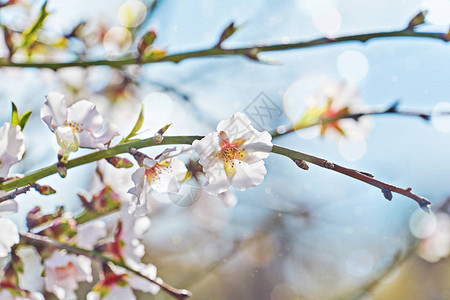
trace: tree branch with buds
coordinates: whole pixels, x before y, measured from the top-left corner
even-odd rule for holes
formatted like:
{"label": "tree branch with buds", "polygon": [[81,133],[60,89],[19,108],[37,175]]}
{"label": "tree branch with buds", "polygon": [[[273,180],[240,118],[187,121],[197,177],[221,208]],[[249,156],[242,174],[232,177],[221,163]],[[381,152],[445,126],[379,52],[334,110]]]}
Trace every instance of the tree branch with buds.
{"label": "tree branch with buds", "polygon": [[[286,50],[301,49],[347,42],[366,42],[372,39],[405,37],[416,38],[428,38],[448,42],[450,39],[449,33],[435,32],[418,32],[409,27],[402,30],[394,31],[370,33],[332,38],[325,37],[303,42],[275,44],[271,45],[258,45],[246,47],[232,48],[223,48],[222,43],[224,39],[229,37],[228,33],[222,35],[218,43],[211,48],[202,50],[186,52],[162,56],[152,56],[146,57],[131,55],[115,60],[98,60],[86,61],[80,60],[69,62],[29,62],[17,63],[4,59],[0,59],[0,67],[37,68],[49,68],[55,70],[62,68],[69,67],[109,66],[115,68],[121,68],[130,65],[136,65],[165,62],[172,62],[177,63],[187,59],[198,58],[233,56],[241,56],[258,61],[258,54],[264,52],[282,51]],[[236,29],[233,26],[232,30]]]}
{"label": "tree branch with buds", "polygon": [[[390,201],[392,198],[392,192],[403,195],[417,202],[424,211],[429,212],[431,203],[425,198],[413,193],[411,188],[401,188],[378,180],[373,178],[374,176],[369,173],[359,171],[341,166],[320,158],[304,153],[279,146],[274,145],[271,152],[285,156],[293,160],[298,164],[303,161],[302,166],[305,161],[340,173],[379,188],[383,193],[384,197]],[[112,147],[108,149],[95,152],[69,161],[66,165],[67,169],[86,164],[120,154],[124,153],[128,153],[131,148],[137,149],[159,145],[188,144],[192,144],[192,142],[204,138],[201,136],[173,136],[165,138],[159,143],[155,142],[154,138],[151,138],[129,142]],[[38,180],[51,175],[57,173],[57,163],[31,173],[21,178],[14,179],[0,184],[0,189],[7,191],[15,189],[33,183]],[[303,169],[307,169],[306,165]]]}

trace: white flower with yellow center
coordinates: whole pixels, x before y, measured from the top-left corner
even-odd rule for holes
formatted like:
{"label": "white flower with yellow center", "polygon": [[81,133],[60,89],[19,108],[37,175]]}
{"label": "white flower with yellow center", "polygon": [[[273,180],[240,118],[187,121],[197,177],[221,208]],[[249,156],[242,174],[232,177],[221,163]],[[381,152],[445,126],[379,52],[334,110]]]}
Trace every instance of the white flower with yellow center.
{"label": "white flower with yellow center", "polygon": [[271,136],[267,131],[259,132],[250,124],[250,120],[242,113],[237,112],[231,118],[220,122],[217,127],[217,132],[210,133],[202,139],[193,142],[193,146],[200,158],[199,163],[202,165],[208,181],[205,186],[205,190],[210,194],[217,195],[226,192],[232,186],[238,190],[242,190],[259,185],[263,182],[266,171],[265,165],[262,159],[267,158],[272,149]]}
{"label": "white flower with yellow center", "polygon": [[78,147],[105,150],[108,144],[115,136],[119,135],[117,128],[111,124],[103,131],[103,117],[97,110],[94,104],[86,100],[82,100],[75,103],[71,106],[67,107],[62,94],[55,92],[51,92],[46,97],[47,100],[41,110],[41,118],[46,125],[56,134],[58,143],[61,147],[60,154],[66,159],[70,153],[77,151]]}
{"label": "white flower with yellow center", "polygon": [[[136,186],[127,191],[137,197],[136,206],[140,207],[148,205],[148,197],[151,197],[151,192],[152,190],[158,193],[174,193],[179,191],[180,187],[179,183],[186,177],[187,169],[182,161],[175,157],[158,161],[147,157],[143,161],[141,167],[132,174],[132,179]],[[145,212],[151,210],[147,207],[144,207]]]}

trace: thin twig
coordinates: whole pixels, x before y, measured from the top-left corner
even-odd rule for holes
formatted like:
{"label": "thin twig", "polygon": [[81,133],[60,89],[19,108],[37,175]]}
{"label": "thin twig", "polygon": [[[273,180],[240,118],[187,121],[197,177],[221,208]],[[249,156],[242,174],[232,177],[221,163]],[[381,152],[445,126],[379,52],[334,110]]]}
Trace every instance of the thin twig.
{"label": "thin twig", "polygon": [[5,195],[0,197],[0,203],[2,203],[2,202],[16,198],[18,195],[23,194],[29,191],[31,187],[30,185],[27,186],[15,189],[14,191]]}
{"label": "thin twig", "polygon": [[163,282],[163,280],[159,278],[153,279],[150,278],[128,266],[124,263],[116,261],[96,251],[80,248],[75,246],[62,243],[51,239],[47,237],[28,232],[26,233],[21,233],[20,235],[22,242],[28,242],[34,245],[40,245],[54,247],[59,249],[63,249],[71,253],[88,257],[99,261],[105,263],[109,262],[128,271],[133,274],[138,276],[160,287],[164,291],[172,296],[177,299],[185,299],[191,296],[191,292],[187,290],[183,289],[177,289]]}
{"label": "thin twig", "polygon": [[49,68],[55,70],[61,68],[75,66],[80,67],[101,66],[108,66],[116,68],[121,68],[128,65],[144,64],[164,62],[173,62],[177,63],[185,59],[224,56],[243,56],[253,60],[257,59],[257,54],[261,52],[277,51],[307,48],[324,45],[328,45],[345,42],[350,42],[354,41],[365,42],[371,39],[379,38],[400,37],[427,38],[435,39],[447,42],[450,38],[448,33],[436,32],[417,32],[409,28],[397,31],[372,33],[332,38],[325,37],[304,42],[282,44],[264,45],[258,45],[247,47],[225,49],[220,47],[214,47],[207,49],[168,55],[162,58],[143,61],[137,56],[131,55],[115,60],[103,60],[83,61],[79,60],[70,62],[29,62],[15,63],[4,59],[0,61],[0,67],[15,67],[26,68],[30,67],[41,68]]}
{"label": "thin twig", "polygon": [[[361,117],[377,115],[384,115],[391,114],[403,116],[417,117],[423,119],[421,120],[429,121],[434,115],[430,113],[398,110],[397,107],[398,103],[394,103],[392,106],[387,109],[383,110],[376,110],[354,113],[345,114],[335,117],[329,118],[325,118],[319,117],[318,120],[309,124],[301,125],[290,125],[285,128],[281,132],[275,131],[271,132],[272,137],[276,137],[284,135],[295,131],[312,127],[316,126],[325,125],[344,119],[352,119],[358,121]],[[446,115],[450,116],[450,112],[440,112],[435,115]]]}
{"label": "thin twig", "polygon": [[417,202],[422,210],[428,213],[430,212],[430,207],[431,203],[425,198],[411,192],[412,188],[401,188],[375,179],[372,174],[344,167],[321,158],[279,146],[274,145],[272,151],[274,153],[280,154],[295,160],[300,160],[307,161],[318,166],[335,171],[348,176],[364,182],[380,189],[386,199],[391,200],[392,198],[392,192],[403,195]]}

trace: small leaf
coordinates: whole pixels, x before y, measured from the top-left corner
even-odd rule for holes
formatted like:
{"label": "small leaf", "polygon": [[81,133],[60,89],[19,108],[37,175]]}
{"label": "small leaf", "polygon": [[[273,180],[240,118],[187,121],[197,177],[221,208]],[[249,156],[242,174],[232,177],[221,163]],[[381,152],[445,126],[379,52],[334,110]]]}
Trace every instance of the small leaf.
{"label": "small leaf", "polygon": [[39,31],[42,27],[45,20],[49,14],[46,9],[47,3],[47,1],[45,1],[41,8],[39,17],[37,19],[33,24],[22,33],[22,43],[21,47],[26,48],[30,46],[32,44],[37,40],[37,36]]}
{"label": "small leaf", "polygon": [[421,11],[414,17],[413,18],[409,23],[407,27],[407,29],[413,29],[416,27],[425,23],[425,17],[427,13],[427,11]]}
{"label": "small leaf", "polygon": [[155,30],[151,30],[143,35],[138,44],[138,50],[139,54],[140,54],[144,53],[146,49],[152,45],[155,40],[157,36],[157,34]]}
{"label": "small leaf", "polygon": [[145,108],[143,103],[141,106],[141,109],[137,120],[134,126],[129,135],[120,142],[121,143],[125,143],[129,141],[132,137],[136,136],[138,131],[139,131],[143,124],[144,120],[144,114]]}
{"label": "small leaf", "polygon": [[30,111],[25,112],[22,116],[19,115],[18,110],[16,106],[12,101],[12,108],[11,123],[14,127],[15,126],[19,125],[21,128],[23,130],[26,124],[30,118],[32,112]]}
{"label": "small leaf", "polygon": [[223,42],[234,34],[239,28],[240,27],[235,27],[234,23],[233,21],[230,25],[225,28],[221,35],[217,44],[216,43],[216,47],[220,48]]}
{"label": "small leaf", "polygon": [[20,120],[17,107],[16,106],[12,101],[12,112],[11,121],[11,125],[16,126],[20,124]]}
{"label": "small leaf", "polygon": [[24,113],[20,118],[19,124],[22,130],[23,130],[25,126],[29,120],[31,116],[32,112],[33,111],[28,111]]}
{"label": "small leaf", "polygon": [[170,123],[166,125],[159,130],[158,131],[157,133],[161,134],[162,136],[172,124],[173,123]]}

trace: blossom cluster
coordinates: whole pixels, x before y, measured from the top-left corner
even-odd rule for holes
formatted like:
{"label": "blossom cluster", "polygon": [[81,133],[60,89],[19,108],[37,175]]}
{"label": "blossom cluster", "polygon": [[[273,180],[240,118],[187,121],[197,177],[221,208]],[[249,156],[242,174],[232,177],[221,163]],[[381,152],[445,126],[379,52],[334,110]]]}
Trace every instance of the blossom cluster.
{"label": "blossom cluster", "polygon": [[[206,192],[222,199],[231,206],[237,202],[232,189],[242,190],[262,184],[266,171],[263,159],[267,158],[272,149],[271,136],[268,132],[260,132],[251,125],[249,120],[243,113],[235,113],[231,118],[218,124],[217,130],[181,149],[169,148],[153,158],[131,147],[130,152],[139,166],[130,177],[135,186],[128,189],[129,198],[118,194],[105,181],[99,192],[91,196],[79,195],[85,211],[76,218],[61,207],[51,214],[42,213],[40,207],[36,207],[27,214],[28,231],[21,233],[11,220],[0,217],[0,224],[3,228],[0,238],[0,257],[10,256],[0,283],[1,296],[17,299],[43,299],[42,289],[54,294],[58,299],[76,299],[79,282],[93,282],[94,260],[89,251],[95,251],[105,259],[100,259],[100,279],[88,294],[86,299],[116,299],[121,298],[134,299],[133,289],[155,294],[160,290],[156,276],[156,267],[141,261],[146,249],[140,241],[151,224],[148,217],[153,199],[158,199],[157,195],[178,193],[183,183],[194,175],[198,179],[203,176],[202,184]],[[83,99],[68,107],[62,94],[53,92],[48,94],[40,113],[41,119],[55,135],[60,149],[58,153],[58,172],[62,177],[66,176],[69,156],[80,148],[107,150],[113,140],[120,133],[115,125],[106,121],[92,102]],[[0,179],[4,182],[22,175],[9,175],[10,168],[22,159],[25,152],[23,126],[6,123],[0,130]],[[0,214],[17,212],[18,205],[13,194],[0,190]],[[108,232],[108,224],[96,217],[114,210],[120,210],[120,217],[111,236]],[[183,162],[182,154],[194,151],[198,157],[199,172],[192,171],[192,164]],[[44,274],[40,287],[30,286],[25,279],[35,273],[37,268]],[[106,160],[117,168],[133,166],[126,158],[111,157]],[[32,243],[34,235],[41,236],[58,243],[59,248],[52,244],[38,247]],[[43,195],[55,192],[49,187],[34,183],[33,187]],[[168,124],[154,136],[155,143],[161,143]],[[123,143],[136,134],[135,130],[119,143]],[[87,252],[72,251],[74,246]],[[106,259],[111,259],[119,263],[115,264]],[[27,251],[32,255],[23,255]]]}

